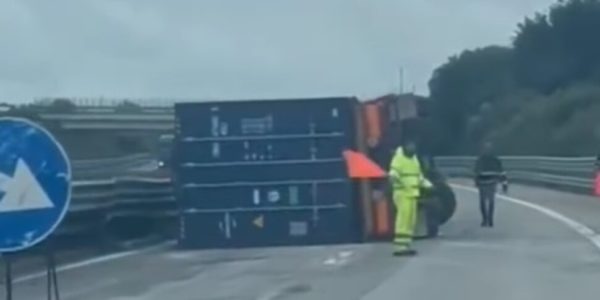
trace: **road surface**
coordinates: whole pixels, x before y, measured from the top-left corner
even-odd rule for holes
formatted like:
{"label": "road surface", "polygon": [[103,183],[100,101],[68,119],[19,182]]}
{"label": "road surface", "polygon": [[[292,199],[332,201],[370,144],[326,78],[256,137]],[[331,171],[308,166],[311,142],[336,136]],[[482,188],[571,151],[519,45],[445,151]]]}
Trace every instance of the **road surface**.
{"label": "road surface", "polygon": [[[600,201],[593,198],[515,185],[511,191],[511,199],[498,201],[497,227],[480,229],[476,195],[466,188],[456,188],[459,201],[457,215],[443,229],[443,238],[416,243],[421,255],[413,258],[393,258],[389,244],[383,243],[309,247],[232,250],[180,251],[168,245],[112,255],[65,266],[59,275],[62,299],[109,300],[197,300],[245,299],[256,300],[305,299],[347,299],[368,300],[391,299],[431,300],[446,299],[468,300],[519,299],[596,299],[600,291],[600,243],[596,244],[594,232],[600,230]],[[41,274],[21,275],[15,287],[15,300],[28,299],[44,299],[45,279]],[[538,206],[524,206],[521,199]]]}

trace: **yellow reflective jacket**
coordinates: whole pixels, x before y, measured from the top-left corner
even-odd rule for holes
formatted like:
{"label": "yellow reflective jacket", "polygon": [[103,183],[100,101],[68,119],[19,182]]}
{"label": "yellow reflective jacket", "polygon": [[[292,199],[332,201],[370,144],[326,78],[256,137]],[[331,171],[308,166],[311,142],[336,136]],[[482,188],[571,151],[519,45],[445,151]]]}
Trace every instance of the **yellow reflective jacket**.
{"label": "yellow reflective jacket", "polygon": [[403,150],[400,146],[396,151],[396,152],[392,160],[389,173],[393,186],[394,191],[399,193],[404,197],[420,197],[420,188],[430,188],[432,185],[425,177],[423,173],[418,159],[415,154],[412,158],[408,157],[404,154]]}

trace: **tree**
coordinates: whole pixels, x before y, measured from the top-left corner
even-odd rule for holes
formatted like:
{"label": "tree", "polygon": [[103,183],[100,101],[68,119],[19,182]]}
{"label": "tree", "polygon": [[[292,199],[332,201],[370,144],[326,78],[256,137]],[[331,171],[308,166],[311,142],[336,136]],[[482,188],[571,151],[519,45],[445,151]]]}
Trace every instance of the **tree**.
{"label": "tree", "polygon": [[71,100],[64,98],[57,98],[52,101],[49,106],[47,110],[47,111],[51,113],[55,113],[66,114],[73,113],[76,111],[77,107]]}
{"label": "tree", "polygon": [[443,152],[450,152],[457,150],[456,145],[464,144],[465,133],[469,119],[479,114],[482,106],[488,106],[513,88],[512,52],[510,48],[494,46],[484,48],[465,51],[458,56],[451,57],[448,62],[435,70],[429,83],[433,117],[436,121],[434,125],[438,145],[434,147]]}
{"label": "tree", "polygon": [[551,7],[548,15],[537,14],[534,18],[528,18],[518,26],[518,30],[513,42],[516,63],[515,76],[522,87],[531,88],[547,94],[576,82],[592,78],[596,80],[600,79],[600,35],[596,32],[600,27],[600,0],[570,0],[568,1],[561,1]]}
{"label": "tree", "polygon": [[[600,109],[597,87],[600,82],[600,34],[596,33],[600,27],[600,0],[561,0],[552,6],[547,14],[537,14],[519,23],[511,48],[493,46],[463,52],[435,70],[430,81],[430,91],[435,121],[435,130],[438,153],[454,153],[472,150],[483,139],[496,139],[504,148],[524,154],[541,153],[551,154],[580,153],[582,149],[591,149],[594,142],[593,127],[600,133],[600,124],[596,114]],[[580,120],[589,120],[585,124]]]}

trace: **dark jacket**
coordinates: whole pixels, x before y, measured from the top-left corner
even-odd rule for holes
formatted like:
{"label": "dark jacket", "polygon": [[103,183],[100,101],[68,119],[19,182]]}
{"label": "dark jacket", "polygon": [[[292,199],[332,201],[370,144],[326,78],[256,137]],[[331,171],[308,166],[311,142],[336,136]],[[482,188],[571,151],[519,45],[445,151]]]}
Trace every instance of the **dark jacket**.
{"label": "dark jacket", "polygon": [[506,184],[507,178],[501,160],[497,156],[493,155],[482,155],[477,158],[475,165],[475,184],[478,186],[490,184],[496,184],[501,182]]}

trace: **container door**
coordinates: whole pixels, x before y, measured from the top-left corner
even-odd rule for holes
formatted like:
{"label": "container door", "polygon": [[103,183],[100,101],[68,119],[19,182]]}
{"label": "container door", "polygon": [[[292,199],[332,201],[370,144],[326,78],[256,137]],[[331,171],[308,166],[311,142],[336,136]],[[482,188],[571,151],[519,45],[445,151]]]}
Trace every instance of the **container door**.
{"label": "container door", "polygon": [[351,242],[361,236],[360,214],[355,204],[352,183],[348,178],[342,152],[355,146],[355,98],[328,98],[315,100],[255,101],[176,104],[177,128],[175,167],[178,205],[184,210],[194,211],[193,225],[183,227],[197,232],[192,235],[196,247],[232,247]]}

